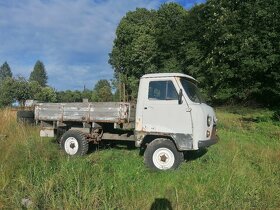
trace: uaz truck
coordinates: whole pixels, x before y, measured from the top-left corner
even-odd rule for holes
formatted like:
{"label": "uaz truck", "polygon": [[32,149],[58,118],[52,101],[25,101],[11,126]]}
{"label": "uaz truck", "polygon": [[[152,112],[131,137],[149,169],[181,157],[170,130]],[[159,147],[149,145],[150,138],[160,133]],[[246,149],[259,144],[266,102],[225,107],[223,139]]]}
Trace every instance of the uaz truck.
{"label": "uaz truck", "polygon": [[40,137],[53,137],[61,134],[60,144],[65,153],[71,156],[83,155],[88,153],[89,143],[98,144],[103,141],[129,141],[134,142],[136,147],[144,149],[144,160],[147,166],[155,170],[165,170],[177,168],[184,159],[183,152],[190,150],[197,150],[201,148],[209,147],[217,142],[216,129],[216,124],[217,120],[214,112],[212,108],[201,101],[201,98],[194,78],[185,74],[175,73],[159,73],[157,74],[148,74],[141,77],[138,92],[137,104],[124,102],[72,103],[40,103],[36,104],[34,113],[36,122],[41,124]]}

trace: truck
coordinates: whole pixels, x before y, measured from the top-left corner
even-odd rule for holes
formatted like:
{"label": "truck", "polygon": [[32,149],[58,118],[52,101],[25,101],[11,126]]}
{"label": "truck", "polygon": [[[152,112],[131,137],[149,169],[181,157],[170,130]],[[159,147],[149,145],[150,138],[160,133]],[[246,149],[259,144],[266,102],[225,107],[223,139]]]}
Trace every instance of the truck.
{"label": "truck", "polygon": [[218,139],[216,132],[217,119],[213,108],[203,102],[200,95],[199,90],[196,85],[197,81],[192,77],[188,75],[179,73],[158,73],[154,74],[146,74],[140,78],[138,94],[136,103],[122,102],[105,102],[63,103],[38,103],[35,105],[34,116],[36,123],[40,124],[40,137],[50,137],[61,136],[60,140],[60,144],[65,153],[71,156],[77,156],[84,155],[88,152],[89,144],[99,144],[103,141],[125,141],[132,142],[136,147],[141,148],[144,152],[144,161],[147,166],[153,170],[165,170],[176,169],[184,160],[184,152],[208,147],[216,143]]}

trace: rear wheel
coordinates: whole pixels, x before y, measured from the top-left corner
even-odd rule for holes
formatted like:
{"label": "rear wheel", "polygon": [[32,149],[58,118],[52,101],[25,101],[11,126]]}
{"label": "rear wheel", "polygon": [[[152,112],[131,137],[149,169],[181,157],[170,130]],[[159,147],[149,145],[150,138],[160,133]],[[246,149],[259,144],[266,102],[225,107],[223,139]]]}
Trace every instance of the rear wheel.
{"label": "rear wheel", "polygon": [[65,132],[61,138],[60,144],[62,149],[64,150],[66,154],[73,156],[79,156],[85,155],[88,151],[88,142],[84,133],[78,130],[67,130],[69,131]]}
{"label": "rear wheel", "polygon": [[184,159],[183,158],[183,152],[179,152],[172,141],[168,139],[167,139],[159,138],[161,139],[156,139],[149,143],[144,154],[144,157],[146,165],[153,170],[165,170],[174,169],[178,168],[181,163]]}

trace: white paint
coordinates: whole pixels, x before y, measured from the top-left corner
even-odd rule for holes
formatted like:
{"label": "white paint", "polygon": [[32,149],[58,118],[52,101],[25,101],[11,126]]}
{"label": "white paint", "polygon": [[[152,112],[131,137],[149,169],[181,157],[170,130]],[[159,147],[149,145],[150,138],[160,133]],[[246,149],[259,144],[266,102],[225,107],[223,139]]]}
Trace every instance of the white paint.
{"label": "white paint", "polygon": [[[216,122],[216,117],[213,108],[203,103],[197,103],[190,100],[181,83],[179,78],[187,78],[194,81],[196,80],[187,75],[175,73],[166,73],[162,74],[149,74],[142,77],[140,81],[136,111],[136,123],[135,130],[139,131],[160,133],[187,134],[191,135],[193,139],[193,149],[198,150],[198,141],[210,140],[211,134],[207,137],[206,135],[207,131],[212,132],[214,121]],[[168,80],[172,81],[178,93],[182,88],[183,97],[182,99],[183,103],[179,105],[178,100],[148,100],[149,86],[150,81],[166,81]],[[207,127],[207,115],[212,118],[211,126]]]}
{"label": "white paint", "polygon": [[163,170],[167,170],[171,168],[174,164],[175,162],[175,158],[173,152],[167,148],[158,148],[153,154],[153,155],[152,159],[155,166],[159,169]]}
{"label": "white paint", "polygon": [[192,134],[192,128],[191,117],[190,112],[187,111],[188,107],[186,103],[178,104],[178,99],[174,100],[152,100],[148,99],[148,90],[149,82],[154,81],[172,81],[178,93],[180,89],[174,77],[144,77],[141,81],[147,88],[143,89],[144,94],[142,95],[142,99],[137,101],[143,101],[142,107],[136,107],[141,109],[142,113],[142,127],[143,131],[150,132],[175,133],[183,133]]}
{"label": "white paint", "polygon": [[54,129],[53,128],[49,129],[51,128],[47,129],[49,128],[44,128],[40,130],[40,137],[54,137],[55,136],[54,133]]}
{"label": "white paint", "polygon": [[[209,106],[203,103],[201,104],[199,104],[193,103],[189,105],[192,107],[192,113],[191,111],[192,116],[193,124],[193,149],[197,150],[198,148],[198,141],[203,140],[210,140],[211,134],[208,138],[206,135],[208,129],[211,132],[212,132],[212,129],[214,125],[213,119],[216,119],[215,113],[212,107]],[[208,128],[207,123],[207,116],[213,117],[212,118],[212,122],[210,126]]]}
{"label": "white paint", "polygon": [[70,155],[75,155],[77,152],[79,148],[79,145],[77,139],[73,137],[68,137],[70,138],[67,138],[64,144],[65,152]]}

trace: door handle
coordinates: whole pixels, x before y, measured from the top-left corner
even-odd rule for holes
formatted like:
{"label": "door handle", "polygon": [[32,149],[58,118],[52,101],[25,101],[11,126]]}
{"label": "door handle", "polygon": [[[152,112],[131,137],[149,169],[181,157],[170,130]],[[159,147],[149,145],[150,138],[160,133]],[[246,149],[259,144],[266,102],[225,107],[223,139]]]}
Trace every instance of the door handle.
{"label": "door handle", "polygon": [[149,109],[153,109],[153,106],[145,106],[144,108],[145,110]]}

